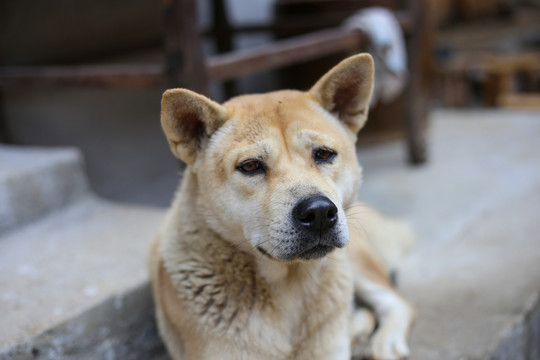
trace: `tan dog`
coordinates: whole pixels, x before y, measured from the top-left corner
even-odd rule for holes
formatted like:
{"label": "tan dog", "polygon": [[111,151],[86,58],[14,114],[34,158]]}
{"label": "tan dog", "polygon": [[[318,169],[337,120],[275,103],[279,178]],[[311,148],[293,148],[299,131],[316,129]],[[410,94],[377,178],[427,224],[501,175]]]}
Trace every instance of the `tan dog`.
{"label": "tan dog", "polygon": [[[381,217],[355,201],[362,174],[355,153],[356,135],[366,120],[373,83],[373,63],[370,55],[362,54],[346,59],[321,78],[309,92],[281,91],[260,95],[239,96],[222,105],[183,88],[165,91],[162,102],[162,125],[173,153],[188,165],[180,188],[158,236],[151,258],[151,274],[159,328],[172,359],[351,359],[351,340],[357,335],[370,335],[369,357],[380,359],[397,359],[408,355],[406,340],[412,319],[412,309],[392,288],[384,265],[389,251],[399,251],[410,239],[410,232],[401,224]],[[354,308],[354,295],[368,305],[378,321],[377,329],[371,312]]]}

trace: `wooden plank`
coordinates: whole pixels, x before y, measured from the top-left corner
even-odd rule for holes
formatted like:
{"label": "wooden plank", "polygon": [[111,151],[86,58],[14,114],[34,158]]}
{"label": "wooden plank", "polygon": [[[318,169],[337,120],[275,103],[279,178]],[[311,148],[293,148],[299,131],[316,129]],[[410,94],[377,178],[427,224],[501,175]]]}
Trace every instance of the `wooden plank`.
{"label": "wooden plank", "polygon": [[[223,81],[228,80],[294,63],[298,63],[316,58],[320,56],[346,50],[352,50],[358,48],[365,39],[360,32],[338,28],[325,30],[310,34],[280,41],[252,49],[213,56],[208,59],[207,66],[209,77],[214,80]],[[4,87],[13,86],[68,86],[113,88],[111,87],[129,88],[167,87],[171,82],[166,81],[164,68],[159,65],[112,65],[110,66],[76,66],[54,67],[6,67],[0,69],[0,86]],[[192,71],[189,76],[198,76],[199,74]]]}
{"label": "wooden plank", "polygon": [[47,67],[10,67],[0,68],[0,86],[5,87],[18,86],[29,87],[33,86],[38,87],[85,87],[108,88],[139,88],[166,87],[163,65],[115,65],[99,66],[69,66]]}
{"label": "wooden plank", "polygon": [[509,93],[507,94],[503,94],[499,96],[497,103],[498,106],[509,109],[534,110],[540,110],[540,93]]}
{"label": "wooden plank", "polygon": [[211,57],[208,62],[210,78],[221,81],[235,78],[250,74],[283,66],[303,62],[317,58],[321,56],[346,50],[358,49],[364,40],[363,33],[341,29],[329,29],[276,42],[262,47]]}

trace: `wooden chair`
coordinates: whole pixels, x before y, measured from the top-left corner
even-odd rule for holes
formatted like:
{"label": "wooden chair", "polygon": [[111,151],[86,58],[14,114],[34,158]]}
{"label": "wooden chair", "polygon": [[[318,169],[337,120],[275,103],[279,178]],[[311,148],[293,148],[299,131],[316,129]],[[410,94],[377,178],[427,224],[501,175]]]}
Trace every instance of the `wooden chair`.
{"label": "wooden chair", "polygon": [[[344,51],[358,51],[365,43],[365,38],[360,32],[347,30],[338,27],[325,29],[273,42],[257,48],[232,52],[231,37],[237,31],[267,31],[270,27],[247,26],[236,28],[230,26],[224,10],[223,0],[214,0],[214,32],[220,54],[205,58],[202,51],[201,37],[196,21],[196,0],[162,0],[163,16],[165,35],[165,64],[143,65],[71,66],[43,67],[0,67],[0,89],[6,91],[15,86],[36,87],[85,87],[116,88],[185,87],[204,94],[209,92],[209,80],[227,82],[243,76],[292,64],[300,63],[327,55]],[[417,164],[426,160],[426,148],[422,121],[427,115],[428,100],[427,69],[430,56],[429,39],[430,32],[425,12],[417,1],[413,1],[406,11],[396,14],[409,39],[408,45],[410,70],[410,80],[407,91],[408,98],[405,119],[405,129],[410,163]],[[4,140],[6,140],[4,123],[0,118],[0,131],[4,130]],[[227,92],[233,92],[233,86],[228,82]]]}

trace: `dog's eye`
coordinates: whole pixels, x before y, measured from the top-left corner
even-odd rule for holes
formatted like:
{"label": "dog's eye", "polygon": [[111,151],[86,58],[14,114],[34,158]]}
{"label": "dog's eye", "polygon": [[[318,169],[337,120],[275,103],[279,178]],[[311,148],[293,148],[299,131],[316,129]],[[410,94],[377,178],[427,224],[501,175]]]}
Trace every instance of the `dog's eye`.
{"label": "dog's eye", "polygon": [[238,170],[247,175],[253,175],[261,173],[262,173],[266,172],[264,164],[261,161],[257,160],[247,160],[240,164],[237,168]]}
{"label": "dog's eye", "polygon": [[314,160],[317,164],[319,163],[330,162],[334,159],[337,154],[336,152],[330,149],[326,148],[321,148],[314,150],[313,155]]}

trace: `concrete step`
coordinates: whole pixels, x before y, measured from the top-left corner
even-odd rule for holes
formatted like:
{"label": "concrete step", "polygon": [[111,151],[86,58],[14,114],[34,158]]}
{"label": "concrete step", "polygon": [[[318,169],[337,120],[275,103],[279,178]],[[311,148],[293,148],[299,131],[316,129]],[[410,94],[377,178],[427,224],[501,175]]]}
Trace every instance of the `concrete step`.
{"label": "concrete step", "polygon": [[44,360],[53,360],[57,359],[70,360],[112,360],[116,359],[129,360],[169,360],[165,349],[158,335],[154,320],[153,302],[148,284],[126,290],[123,294],[114,296],[70,319],[50,329],[0,352],[0,359],[5,360],[39,359]]}
{"label": "concrete step", "polygon": [[402,265],[399,274],[401,291],[415,304],[418,314],[411,340],[412,360],[490,359],[527,360],[540,359],[540,147],[540,112],[500,111],[446,111],[433,114],[430,132],[430,160],[424,167],[406,168],[401,162],[402,144],[379,146],[360,153],[360,160],[364,165],[365,181],[359,196],[382,211],[408,219],[418,233],[418,245]]}
{"label": "concrete step", "polygon": [[403,275],[402,288],[418,309],[418,319],[412,340],[414,359],[513,359],[540,359],[540,226],[538,222],[540,213],[540,181],[538,186],[527,189],[522,195],[485,211],[472,222],[463,227],[455,238],[438,246],[420,249],[403,264],[402,271]]}
{"label": "concrete step", "polygon": [[0,145],[0,235],[18,226],[37,220],[53,211],[76,201],[88,193],[88,185],[84,174],[81,155],[78,150],[69,148],[61,149],[36,148],[6,145]]}
{"label": "concrete step", "polygon": [[[115,204],[89,196],[47,217],[8,234],[0,239],[0,307],[2,311],[2,320],[0,324],[0,349],[5,349],[21,343],[42,332],[50,329],[102,303],[113,295],[121,297],[147,281],[146,260],[150,243],[163,216],[163,210]],[[102,325],[96,324],[105,329],[109,324],[106,317]],[[115,304],[122,303],[119,299]]]}
{"label": "concrete step", "polygon": [[[153,326],[149,293],[143,288],[147,281],[146,260],[150,243],[163,216],[163,209],[118,204],[99,199],[89,192],[80,154],[77,149],[50,149],[0,145],[0,306],[2,317],[0,324],[0,359],[59,358],[80,358],[89,347],[103,359],[115,354],[124,354],[134,341],[141,354],[155,353],[151,346],[161,346],[154,331],[138,332],[146,327]],[[147,352],[140,351],[145,346],[150,348]],[[136,331],[136,336],[128,330]]]}

